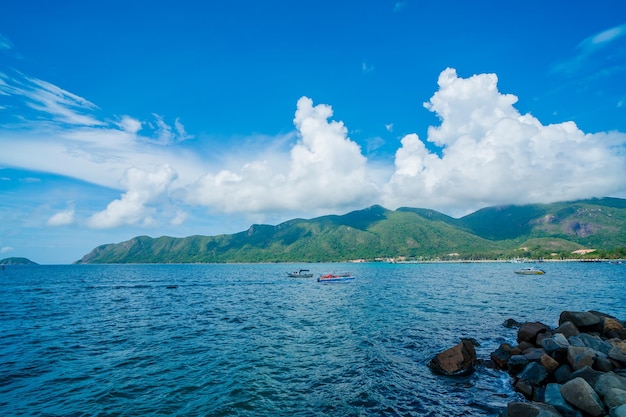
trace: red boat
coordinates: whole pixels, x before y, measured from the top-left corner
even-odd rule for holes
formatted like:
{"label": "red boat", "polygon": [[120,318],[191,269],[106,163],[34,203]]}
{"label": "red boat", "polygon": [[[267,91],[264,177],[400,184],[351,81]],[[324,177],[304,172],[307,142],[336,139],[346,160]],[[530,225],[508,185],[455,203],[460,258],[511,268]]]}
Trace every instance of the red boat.
{"label": "red boat", "polygon": [[355,277],[348,272],[333,273],[335,272],[331,273],[321,275],[318,279],[318,282],[347,282],[355,280]]}

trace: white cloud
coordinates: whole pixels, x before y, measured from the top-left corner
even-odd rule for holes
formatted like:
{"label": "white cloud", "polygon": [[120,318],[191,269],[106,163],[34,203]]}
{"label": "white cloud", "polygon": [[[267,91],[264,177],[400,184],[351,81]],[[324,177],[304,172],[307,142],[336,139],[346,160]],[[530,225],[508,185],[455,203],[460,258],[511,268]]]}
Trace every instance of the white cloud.
{"label": "white cloud", "polygon": [[331,106],[324,105],[313,106],[312,100],[303,96],[298,102],[294,121],[300,140],[291,149],[288,155],[280,154],[247,162],[237,171],[223,170],[215,174],[208,173],[189,189],[188,202],[211,206],[227,212],[257,212],[265,210],[299,210],[309,208],[327,209],[350,206],[372,200],[376,187],[368,175],[366,160],[357,144],[347,137],[347,130],[342,122],[328,121],[332,114]]}
{"label": "white cloud", "polygon": [[175,121],[173,127],[164,122],[163,117],[157,114],[152,114],[155,119],[156,142],[163,145],[170,144],[192,138],[192,136],[187,134],[184,127],[178,118]]}
{"label": "white cloud", "polygon": [[33,78],[24,78],[27,82],[22,87],[17,89],[27,100],[27,105],[34,109],[53,116],[55,120],[73,125],[98,126],[105,124],[91,115],[85,113],[96,109],[97,107],[92,103],[78,96],[47,82]]}
{"label": "white cloud", "polygon": [[179,225],[183,224],[188,217],[188,213],[182,210],[178,210],[175,217],[169,222],[173,225]]}
{"label": "white cloud", "polygon": [[[595,58],[600,60],[597,56],[600,52],[608,49],[620,39],[626,37],[626,23],[618,26],[610,28],[590,36],[580,42],[577,46],[577,54],[570,59],[559,63],[553,67],[553,71],[569,74],[577,72]],[[609,74],[614,71],[623,71],[623,65],[619,64],[615,65],[610,63],[617,57],[623,56],[623,47],[622,51],[614,50],[609,54],[605,55],[601,60],[603,63],[601,73]]]}
{"label": "white cloud", "polygon": [[365,62],[362,62],[361,68],[363,73],[370,73],[374,71],[374,67],[373,65],[369,63],[364,61]]}
{"label": "white cloud", "polygon": [[5,246],[5,247],[0,248],[0,253],[6,253],[14,250],[14,248],[9,246]]}
{"label": "white cloud", "polygon": [[131,135],[136,135],[142,128],[142,123],[138,120],[129,116],[123,116],[120,121],[117,125],[122,131],[127,133]]}
{"label": "white cloud", "polygon": [[396,153],[395,164],[396,170],[385,188],[384,203],[389,206],[413,206],[433,208],[449,213],[462,214],[486,206],[499,204],[548,202],[620,194],[626,189],[626,135],[622,133],[585,134],[572,122],[544,126],[531,115],[521,115],[513,106],[518,97],[508,94],[501,94],[497,89],[497,78],[495,74],[479,74],[466,79],[459,78],[454,69],[446,69],[439,77],[439,90],[425,106],[441,118],[441,126],[429,128],[427,140],[443,148],[440,156],[429,151],[417,135],[407,135],[402,140],[402,146]]}
{"label": "white cloud", "polygon": [[614,41],[622,36],[626,35],[626,24],[621,25],[605,30],[586,39],[579,44],[579,48],[586,52],[590,52],[595,49],[602,46]]}
{"label": "white cloud", "polygon": [[119,182],[127,169],[132,166],[146,170],[165,164],[175,167],[180,179],[188,183],[194,181],[206,172],[206,164],[199,155],[173,145],[191,137],[177,118],[171,128],[161,117],[155,115],[153,120],[141,121],[130,116],[112,117],[114,121],[100,120],[92,113],[98,108],[87,100],[44,81],[28,77],[16,72],[9,74],[0,72],[0,93],[10,97],[15,123],[0,126],[0,145],[4,149],[0,156],[0,165],[67,176],[110,188],[119,189]]}
{"label": "white cloud", "polygon": [[[544,202],[600,196],[623,196],[626,189],[626,134],[618,132],[585,134],[572,122],[544,126],[530,114],[522,115],[515,109],[516,96],[498,92],[496,74],[480,74],[464,79],[458,77],[454,69],[446,69],[439,76],[439,89],[424,106],[439,116],[441,125],[429,128],[424,142],[415,133],[404,137],[393,162],[368,161],[358,144],[351,140],[344,122],[332,120],[333,111],[330,105],[316,104],[306,96],[298,100],[293,121],[297,137],[291,133],[270,139],[242,138],[235,149],[224,155],[214,150],[195,150],[180,142],[190,137],[178,118],[169,126],[159,114],[147,122],[126,115],[102,121],[94,116],[95,105],[82,98],[43,81],[0,74],[0,92],[23,99],[25,104],[41,113],[29,119],[26,111],[20,129],[0,129],[0,165],[58,174],[122,191],[120,197],[84,221],[68,210],[51,217],[48,224],[84,223],[93,228],[110,228],[131,225],[144,225],[158,222],[179,225],[186,221],[190,205],[204,206],[213,213],[242,213],[256,216],[295,213],[310,215],[341,212],[378,203],[391,208],[406,206],[433,208],[449,214],[461,214],[489,205],[499,204]],[[382,138],[370,138],[368,153],[381,145]]]}
{"label": "white cloud", "polygon": [[11,50],[13,49],[13,45],[10,39],[5,36],[1,34],[0,35],[0,50],[7,50],[5,51]]}
{"label": "white cloud", "polygon": [[89,226],[95,228],[111,228],[123,225],[148,224],[153,221],[151,216],[156,210],[148,204],[155,202],[165,194],[171,184],[176,178],[176,173],[170,165],[165,165],[153,172],[147,172],[137,168],[128,168],[123,181],[123,186],[127,190],[120,198],[109,203],[106,209],[93,215],[88,221]]}
{"label": "white cloud", "polygon": [[54,226],[60,226],[72,224],[74,221],[75,212],[74,209],[68,209],[57,213],[50,217],[46,223],[47,225]]}

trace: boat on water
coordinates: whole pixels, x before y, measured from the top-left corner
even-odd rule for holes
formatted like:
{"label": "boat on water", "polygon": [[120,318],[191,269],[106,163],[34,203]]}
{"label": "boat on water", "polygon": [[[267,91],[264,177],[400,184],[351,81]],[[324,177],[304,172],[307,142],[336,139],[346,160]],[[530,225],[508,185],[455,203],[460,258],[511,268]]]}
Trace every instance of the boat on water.
{"label": "boat on water", "polygon": [[336,273],[332,273],[324,274],[318,278],[318,282],[347,282],[354,281],[355,277],[350,274],[350,272],[344,272]]}
{"label": "boat on water", "polygon": [[291,272],[287,272],[287,276],[290,277],[309,278],[313,277],[313,273],[312,273],[307,269],[299,269],[301,270]]}
{"label": "boat on water", "polygon": [[545,271],[541,269],[534,267],[527,267],[515,271],[516,274],[525,275],[544,275]]}

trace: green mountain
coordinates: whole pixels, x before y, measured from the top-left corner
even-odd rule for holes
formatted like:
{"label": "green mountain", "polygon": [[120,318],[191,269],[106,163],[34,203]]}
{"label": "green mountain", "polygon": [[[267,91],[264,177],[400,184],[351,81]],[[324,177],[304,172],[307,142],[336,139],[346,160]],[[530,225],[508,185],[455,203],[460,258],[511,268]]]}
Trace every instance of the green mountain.
{"label": "green mountain", "polygon": [[457,219],[429,209],[401,208],[394,211],[375,206],[341,215],[331,215],[310,219],[293,219],[278,225],[253,225],[246,231],[230,235],[206,236],[192,236],[183,238],[138,236],[124,243],[100,245],[76,263],[192,263],[233,262],[324,262],[362,259],[371,260],[384,258],[417,259],[439,259],[502,258],[521,256],[566,256],[576,249],[591,248],[601,251],[611,251],[626,247],[626,199],[604,198],[562,203],[490,207]]}
{"label": "green mountain", "polygon": [[26,258],[20,257],[8,257],[10,258],[5,258],[0,260],[0,265],[37,265],[36,263]]}

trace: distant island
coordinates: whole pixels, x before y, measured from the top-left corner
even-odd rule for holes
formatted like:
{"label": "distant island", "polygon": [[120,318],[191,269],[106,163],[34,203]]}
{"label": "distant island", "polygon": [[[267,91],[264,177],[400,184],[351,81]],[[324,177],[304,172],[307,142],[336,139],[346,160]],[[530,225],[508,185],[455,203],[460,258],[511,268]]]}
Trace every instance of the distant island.
{"label": "distant island", "polygon": [[0,261],[0,265],[36,265],[38,264],[26,258],[22,257],[8,257],[10,258],[5,258],[1,260]]}
{"label": "distant island", "polygon": [[99,246],[74,263],[221,263],[387,261],[396,262],[537,259],[555,260],[572,259],[622,259],[626,257],[626,199],[602,198],[560,203],[489,207],[457,219],[430,209],[404,208],[389,210],[379,205],[341,215],[331,215],[310,219],[293,219],[275,226],[254,224],[246,231],[229,235],[207,236],[199,235],[181,238],[139,236],[125,242]]}

